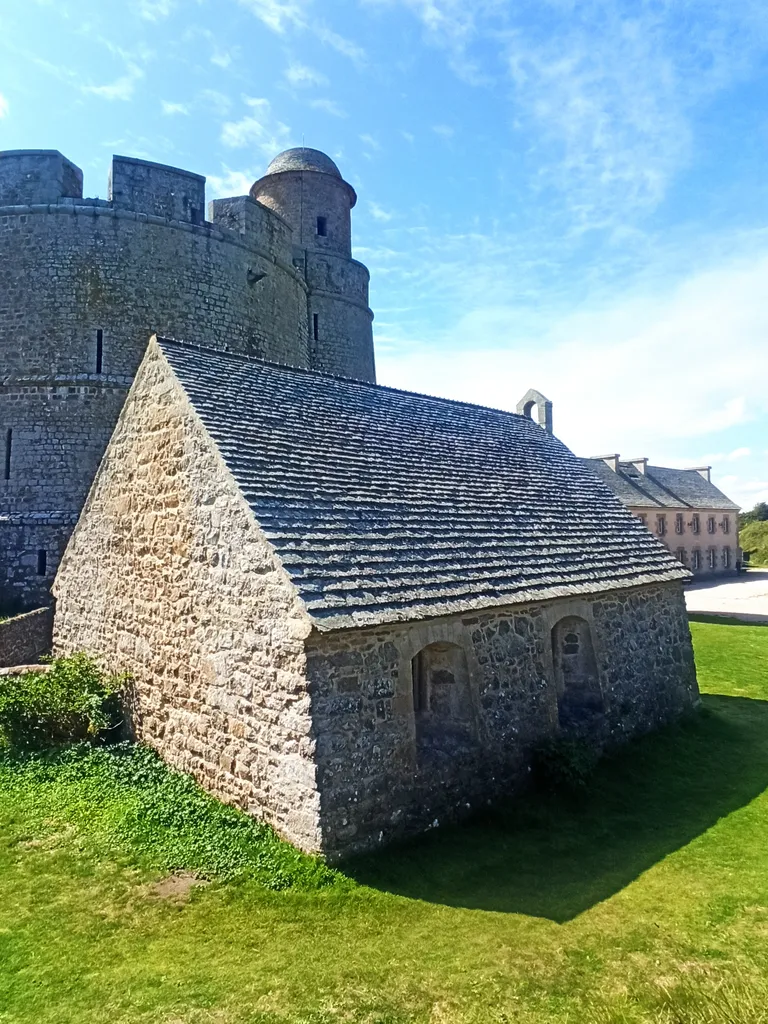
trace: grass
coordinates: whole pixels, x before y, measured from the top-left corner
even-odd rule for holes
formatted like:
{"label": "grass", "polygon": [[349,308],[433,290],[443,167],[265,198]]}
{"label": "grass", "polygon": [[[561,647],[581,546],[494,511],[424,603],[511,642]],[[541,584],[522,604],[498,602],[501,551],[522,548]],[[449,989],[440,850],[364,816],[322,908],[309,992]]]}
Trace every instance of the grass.
{"label": "grass", "polygon": [[[765,1024],[768,1012],[768,627],[697,621],[692,624],[704,707],[694,718],[637,743],[601,767],[588,793],[582,798],[525,798],[473,822],[332,871],[286,847],[263,828],[211,800],[144,751],[71,751],[64,757],[0,771],[0,1022],[47,1024],[332,1024],[550,1024]],[[172,869],[185,869],[213,879],[184,902],[159,899],[150,886]]]}

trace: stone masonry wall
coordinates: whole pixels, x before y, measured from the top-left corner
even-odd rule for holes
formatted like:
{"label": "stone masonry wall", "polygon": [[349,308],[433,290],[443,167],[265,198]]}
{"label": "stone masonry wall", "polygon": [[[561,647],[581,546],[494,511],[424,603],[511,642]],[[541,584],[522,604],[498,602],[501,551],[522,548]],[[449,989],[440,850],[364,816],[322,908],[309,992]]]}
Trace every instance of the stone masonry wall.
{"label": "stone masonry wall", "polygon": [[35,610],[0,622],[0,668],[37,663],[42,656],[50,651],[52,643],[53,609],[49,607]]}
{"label": "stone masonry wall", "polygon": [[[566,600],[413,624],[312,635],[307,646],[307,668],[316,736],[324,848],[331,857],[346,855],[462,815],[495,796],[506,793],[526,777],[531,747],[558,728],[558,700],[550,634],[556,622],[571,614],[585,619],[591,628],[605,710],[594,742],[611,745],[669,720],[694,703],[698,695],[691,644],[680,585],[668,584],[616,592],[588,599]],[[413,704],[412,657],[430,644],[455,645],[469,673],[470,738],[447,736],[444,757],[419,749]]]}
{"label": "stone masonry wall", "polygon": [[303,644],[310,627],[305,612],[235,485],[188,405],[157,347],[153,348],[130,395],[84,511],[65,554],[54,587],[57,604],[55,643],[56,652],[91,651],[113,670],[128,670],[133,676],[133,723],[137,737],[155,746],[168,762],[194,775],[210,792],[267,820],[293,842],[307,850],[320,849],[317,795]]}

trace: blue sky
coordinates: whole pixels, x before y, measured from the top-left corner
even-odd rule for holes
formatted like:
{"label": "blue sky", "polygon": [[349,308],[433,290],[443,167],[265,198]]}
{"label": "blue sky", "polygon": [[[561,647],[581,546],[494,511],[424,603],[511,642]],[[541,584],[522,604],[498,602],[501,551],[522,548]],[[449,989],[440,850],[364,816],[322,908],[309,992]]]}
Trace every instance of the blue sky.
{"label": "blue sky", "polygon": [[85,170],[85,194],[104,196],[111,153],[130,154],[207,174],[209,197],[245,193],[275,152],[303,142],[332,154],[361,197],[354,213],[355,255],[370,266],[380,382],[508,408],[532,385],[553,399],[556,433],[581,455],[616,451],[670,465],[712,464],[715,481],[746,507],[768,496],[768,4],[759,0],[217,0],[0,0],[0,148],[58,148]]}

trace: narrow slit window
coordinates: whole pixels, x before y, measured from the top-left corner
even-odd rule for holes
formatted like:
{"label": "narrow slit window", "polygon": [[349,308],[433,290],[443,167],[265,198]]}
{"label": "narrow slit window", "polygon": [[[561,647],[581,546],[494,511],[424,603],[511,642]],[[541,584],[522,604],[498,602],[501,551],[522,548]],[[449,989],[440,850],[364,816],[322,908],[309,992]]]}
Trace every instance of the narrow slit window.
{"label": "narrow slit window", "polygon": [[314,313],[312,319],[312,324],[313,340],[316,341],[318,340],[319,330],[319,317],[317,313]]}
{"label": "narrow slit window", "polygon": [[98,329],[96,333],[96,373],[100,375],[103,371],[103,329]]}
{"label": "narrow slit window", "polygon": [[37,553],[37,576],[45,576],[47,571],[47,553],[45,549],[39,549]]}
{"label": "narrow slit window", "polygon": [[5,444],[4,467],[4,480],[10,480],[12,447],[13,433],[12,428],[8,428],[6,432]]}
{"label": "narrow slit window", "polygon": [[317,235],[325,237],[327,234],[327,221],[326,217],[322,216],[318,216],[317,219],[316,231]]}

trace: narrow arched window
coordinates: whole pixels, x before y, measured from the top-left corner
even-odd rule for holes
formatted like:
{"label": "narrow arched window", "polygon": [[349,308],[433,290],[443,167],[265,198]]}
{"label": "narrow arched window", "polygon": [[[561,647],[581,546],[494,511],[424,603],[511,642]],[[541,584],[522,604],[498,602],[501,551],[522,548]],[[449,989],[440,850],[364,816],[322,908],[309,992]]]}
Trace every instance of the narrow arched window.
{"label": "narrow arched window", "polygon": [[326,217],[322,216],[318,216],[316,224],[316,232],[318,236],[326,237],[327,233],[327,221]]}

